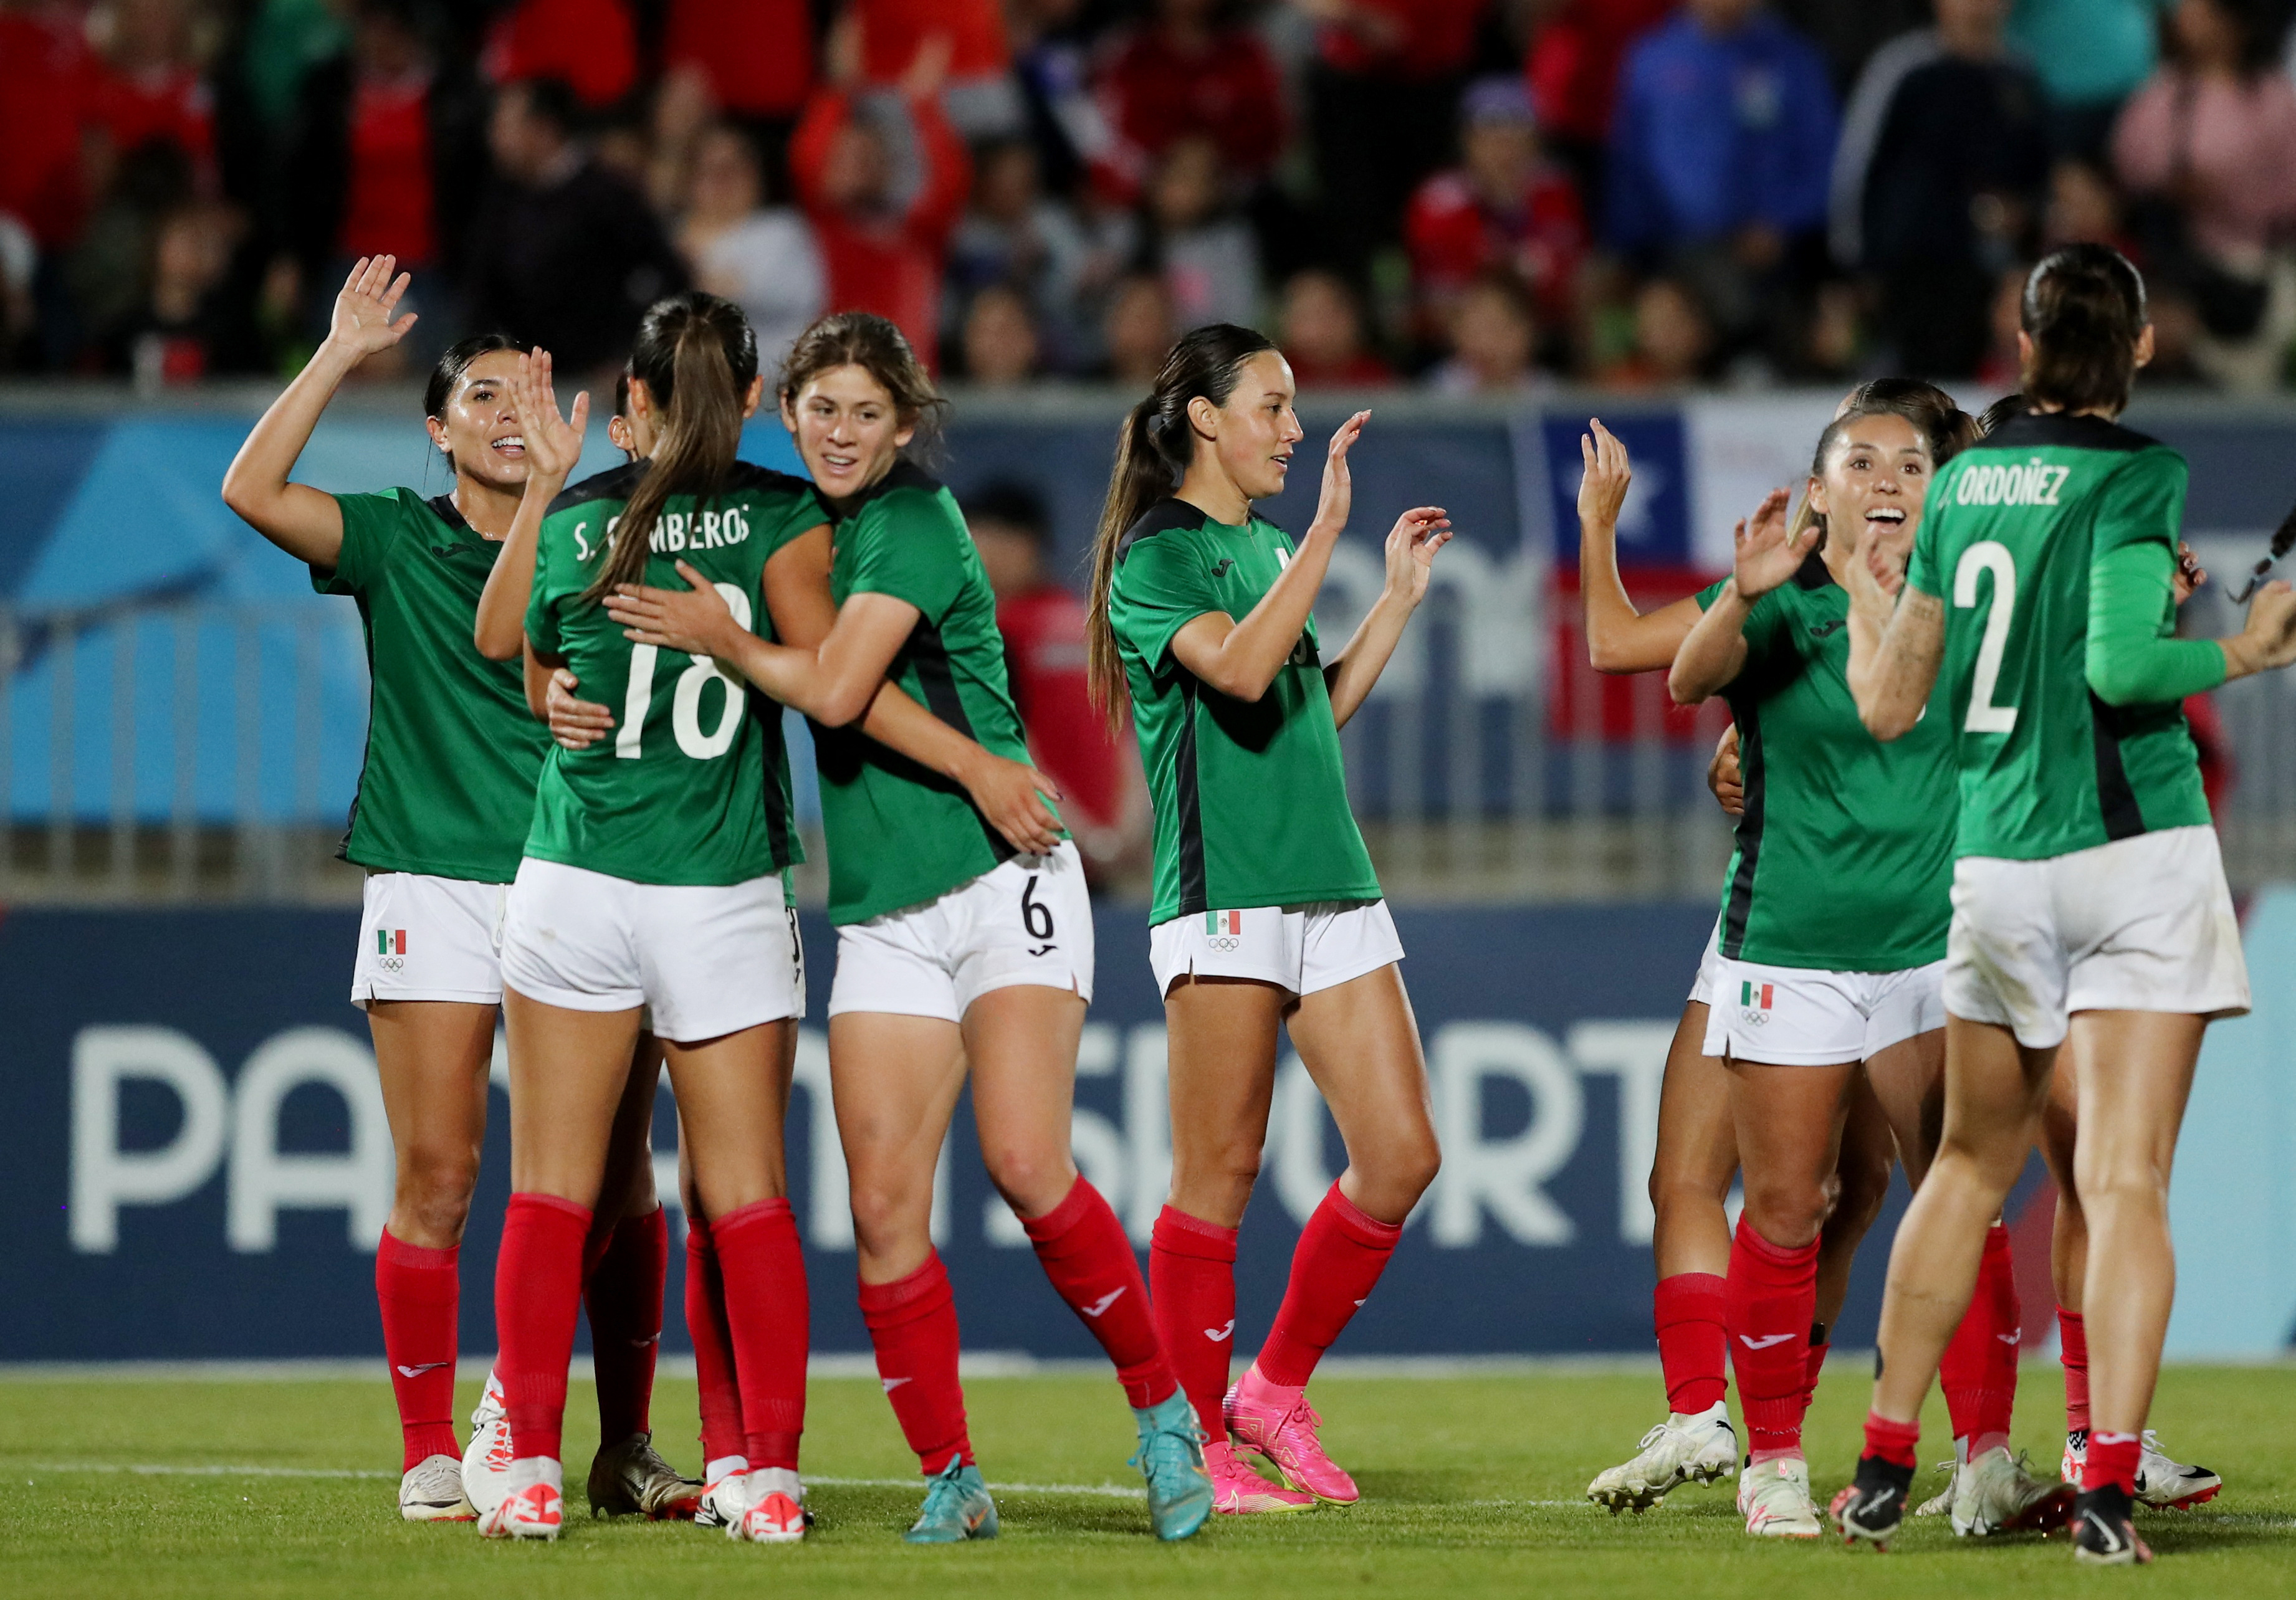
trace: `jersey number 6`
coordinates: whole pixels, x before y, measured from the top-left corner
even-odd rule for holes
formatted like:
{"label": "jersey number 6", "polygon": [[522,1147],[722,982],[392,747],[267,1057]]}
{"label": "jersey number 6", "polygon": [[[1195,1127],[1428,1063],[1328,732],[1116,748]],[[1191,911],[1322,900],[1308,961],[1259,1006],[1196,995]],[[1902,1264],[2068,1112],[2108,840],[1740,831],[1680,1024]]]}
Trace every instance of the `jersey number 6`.
{"label": "jersey number 6", "polygon": [[2017,708],[1996,705],[1993,700],[2005,649],[2018,584],[2013,561],[2008,548],[1997,541],[1980,541],[1964,551],[1956,565],[1952,600],[1956,608],[1972,608],[1978,602],[1978,582],[1981,573],[1990,573],[1993,579],[1991,600],[1977,657],[1964,728],[1967,731],[2007,734],[2015,728]]}
{"label": "jersey number 6", "polygon": [[[673,691],[672,728],[680,751],[695,760],[709,760],[724,755],[734,744],[745,707],[746,696],[742,685],[727,677],[708,656],[690,655],[691,665],[678,677]],[[635,760],[641,756],[644,722],[651,704],[659,647],[636,643],[632,646],[623,714],[616,734],[616,757]],[[701,692],[712,680],[725,684],[726,694],[716,729],[705,731],[700,722]],[[753,612],[747,596],[734,585],[721,583],[712,585],[726,601],[739,626],[750,630]]]}

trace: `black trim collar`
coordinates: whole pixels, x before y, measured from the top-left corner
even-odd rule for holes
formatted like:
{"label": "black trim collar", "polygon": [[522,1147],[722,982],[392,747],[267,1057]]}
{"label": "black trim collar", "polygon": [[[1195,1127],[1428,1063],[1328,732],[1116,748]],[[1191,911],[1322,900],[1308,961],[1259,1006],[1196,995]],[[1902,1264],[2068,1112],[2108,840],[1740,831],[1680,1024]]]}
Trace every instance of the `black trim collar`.
{"label": "black trim collar", "polygon": [[2006,421],[1972,448],[1981,450],[2018,450],[2055,446],[2131,453],[2159,445],[2158,440],[2099,417],[2024,412]]}

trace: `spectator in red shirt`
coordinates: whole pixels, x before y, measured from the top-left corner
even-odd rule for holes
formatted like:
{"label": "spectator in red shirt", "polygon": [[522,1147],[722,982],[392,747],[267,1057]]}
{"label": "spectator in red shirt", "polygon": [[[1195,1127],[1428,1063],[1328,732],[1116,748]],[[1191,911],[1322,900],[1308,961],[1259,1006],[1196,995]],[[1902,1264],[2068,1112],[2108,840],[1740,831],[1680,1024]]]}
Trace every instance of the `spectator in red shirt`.
{"label": "spectator in red shirt", "polygon": [[[935,34],[920,49],[896,104],[905,109],[920,170],[906,185],[898,182],[885,135],[846,86],[845,64],[832,53],[833,82],[817,92],[794,136],[790,159],[798,195],[814,226],[827,272],[830,305],[836,309],[873,312],[894,322],[929,365],[936,362],[943,261],[972,181],[969,153],[940,107],[939,91],[952,50],[947,35]],[[869,110],[890,110],[882,97],[873,97]]]}
{"label": "spectator in red shirt", "polygon": [[1423,314],[1439,323],[1453,301],[1480,273],[1496,267],[1510,270],[1531,289],[1541,318],[1556,328],[1570,322],[1578,273],[1588,243],[1581,198],[1563,169],[1544,159],[1529,96],[1516,79],[1493,78],[1472,85],[1460,107],[1462,166],[1428,177],[1413,197],[1406,220],[1406,235]]}
{"label": "spectator in red shirt", "polygon": [[1004,641],[1008,681],[1035,764],[1062,790],[1061,812],[1095,880],[1140,865],[1148,837],[1149,808],[1131,739],[1116,737],[1091,702],[1087,687],[1085,608],[1078,598],[1049,577],[1050,529],[1044,502],[1035,491],[1019,483],[996,480],[963,499],[963,510],[996,599],[996,622]]}
{"label": "spectator in red shirt", "polygon": [[486,76],[497,86],[528,80],[555,79],[570,85],[583,105],[595,111],[614,105],[630,93],[638,78],[637,33],[628,0],[518,0],[490,29],[483,61]]}
{"label": "spectator in red shirt", "polygon": [[[87,217],[91,192],[88,167],[96,123],[98,63],[88,47],[78,6],[45,0],[0,0],[0,215],[16,218],[52,269],[57,254],[77,239]],[[28,284],[18,291],[20,299],[34,293]]]}
{"label": "spectator in red shirt", "polygon": [[1390,384],[1395,379],[1390,366],[1364,347],[1362,312],[1352,290],[1338,274],[1316,267],[1296,273],[1283,288],[1278,339],[1300,388],[1372,387]]}
{"label": "spectator in red shirt", "polygon": [[814,39],[808,0],[669,0],[663,48],[665,72],[654,105],[652,187],[657,205],[670,210],[683,200],[700,135],[713,123],[729,124],[748,136],[759,155],[767,190],[781,196],[790,192],[787,157],[790,140],[815,82]]}
{"label": "spectator in red shirt", "polygon": [[1395,239],[1406,199],[1420,180],[1448,157],[1456,94],[1473,53],[1477,30],[1490,0],[1292,0],[1293,6],[1318,21],[1318,57],[1308,79],[1310,118],[1325,231],[1342,270],[1361,278],[1371,256]]}
{"label": "spectator in red shirt", "polygon": [[1012,74],[1012,58],[1001,0],[853,0],[849,15],[859,30],[862,82],[873,87],[898,88],[915,69],[919,54],[938,38],[947,53],[941,86],[944,111],[968,140],[1020,135],[1025,128],[1026,110]]}
{"label": "spectator in red shirt", "polygon": [[1157,161],[1172,143],[1185,135],[1206,135],[1215,143],[1229,171],[1246,184],[1263,179],[1279,153],[1285,130],[1282,86],[1274,61],[1257,34],[1229,19],[1230,0],[1157,0],[1152,20],[1114,37],[1095,72],[1098,98],[1115,140],[1096,166],[1095,177],[1114,199],[1135,200]]}
{"label": "spectator in red shirt", "polygon": [[1559,0],[1533,34],[1526,58],[1525,74],[1543,133],[1552,151],[1571,167],[1585,194],[1603,192],[1603,155],[1611,127],[1620,68],[1629,45],[1671,12],[1677,0]]}
{"label": "spectator in red shirt", "polygon": [[96,93],[96,115],[113,157],[124,155],[155,141],[173,143],[189,156],[202,184],[212,184],[214,156],[214,102],[192,51],[191,18],[185,0],[121,0],[113,9],[113,27]]}

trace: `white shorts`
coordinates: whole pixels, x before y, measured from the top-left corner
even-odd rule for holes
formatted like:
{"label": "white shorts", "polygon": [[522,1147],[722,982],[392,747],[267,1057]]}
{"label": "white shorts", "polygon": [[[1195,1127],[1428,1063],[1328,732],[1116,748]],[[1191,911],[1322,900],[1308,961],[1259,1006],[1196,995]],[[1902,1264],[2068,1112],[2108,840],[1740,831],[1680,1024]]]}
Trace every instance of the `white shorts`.
{"label": "white shorts", "polygon": [[500,939],[507,886],[394,871],[369,873],[365,881],[363,913],[350,999],[361,1009],[376,1000],[441,1000],[494,1005],[502,999]]}
{"label": "white shorts", "polygon": [[930,1016],[957,1024],[975,1000],[992,991],[1021,984],[1070,990],[1089,1002],[1093,990],[1095,944],[1093,916],[1079,853],[1071,841],[1062,840],[1050,853],[1015,855],[994,869],[928,902],[841,927],[828,1014],[859,1012]]}
{"label": "white shorts", "polygon": [[1718,959],[1702,1054],[1751,1063],[1788,1065],[1820,1065],[1866,1061],[1888,1046],[1945,1026],[1944,960],[1892,972],[1864,973],[1793,967]]}
{"label": "white shorts", "polygon": [[1687,998],[1687,1002],[1711,1005],[1722,960],[1719,950],[1720,919],[1718,915],[1702,953],[1695,978]]}
{"label": "white shorts", "polygon": [[1156,924],[1151,930],[1151,965],[1162,996],[1184,976],[1267,981],[1300,997],[1317,992],[1400,961],[1405,954],[1384,901],[1312,902],[1295,906],[1210,910]]}
{"label": "white shorts", "polygon": [[2065,1039],[2070,1014],[2086,1010],[2159,1011],[2218,1017],[2244,1014],[2251,1001],[2241,938],[2213,828],[2193,826],[2144,834],[2035,861],[1969,856],[1956,862],[1945,1001],[1954,1016],[2010,1027],[2028,1049],[2050,1049]]}
{"label": "white shorts", "polygon": [[502,953],[503,981],[523,996],[563,1008],[602,1012],[648,1007],[650,1031],[672,1042],[703,1041],[767,1022],[805,1015],[803,959],[796,917],[778,874],[730,886],[647,886],[571,866],[527,858],[507,897]]}

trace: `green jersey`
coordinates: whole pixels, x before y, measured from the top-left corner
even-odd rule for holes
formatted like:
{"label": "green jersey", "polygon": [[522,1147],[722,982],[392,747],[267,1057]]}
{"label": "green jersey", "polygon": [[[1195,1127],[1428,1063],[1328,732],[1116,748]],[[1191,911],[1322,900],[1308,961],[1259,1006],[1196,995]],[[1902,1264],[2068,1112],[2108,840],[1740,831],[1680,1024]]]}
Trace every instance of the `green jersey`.
{"label": "green jersey", "polygon": [[[1026,763],[1030,756],[1010,690],[993,592],[952,494],[920,469],[904,461],[856,502],[837,526],[831,592],[840,608],[856,595],[878,592],[908,603],[921,614],[886,676],[937,716],[996,755]],[[856,726],[829,729],[815,727],[824,825],[831,856],[830,911],[833,924],[848,925],[929,901],[997,867],[1014,849],[976,808],[963,786],[869,739]]]}
{"label": "green jersey", "polygon": [[1152,923],[1219,910],[1378,899],[1382,891],[1348,802],[1343,760],[1311,619],[1264,696],[1248,704],[1204,685],[1171,655],[1172,639],[1189,621],[1215,611],[1240,619],[1250,613],[1280,576],[1294,548],[1282,530],[1255,517],[1241,527],[1222,524],[1185,502],[1169,498],[1150,508],[1122,537],[1108,606],[1126,673],[1154,813]]}
{"label": "green jersey", "polygon": [[[723,673],[709,657],[630,642],[602,605],[583,597],[609,548],[619,512],[651,465],[642,461],[570,486],[554,502],[541,529],[525,634],[538,655],[563,659],[578,678],[582,695],[614,711],[613,734],[578,751],[553,746],[542,770],[525,854],[648,885],[728,886],[777,871],[800,860],[778,705]],[[740,463],[716,496],[672,495],[652,529],[644,583],[670,590],[688,587],[675,564],[685,560],[706,576],[743,626],[772,638],[763,590],[764,567],[776,551],[827,519],[817,496],[802,479]]]}
{"label": "green jersey", "polygon": [[[2149,541],[2175,551],[2188,477],[2184,461],[2163,445],[2098,418],[2026,414],[1954,459],[1934,480],[1906,582],[1944,602],[1944,651],[1937,706],[1958,737],[1961,855],[2030,860],[2053,857],[2154,829],[2210,823],[2194,746],[2178,702],[2111,707],[2092,695],[2085,669],[2093,559]],[[2162,633],[2173,629],[2173,603],[2163,600]]]}
{"label": "green jersey", "polygon": [[[1865,730],[1849,686],[1849,597],[1814,553],[1790,581],[1753,601],[1744,622],[1747,657],[1738,676],[1723,691],[1739,729],[1744,804],[1722,904],[1721,951],[1726,958],[1768,965],[1852,972],[1896,972],[1944,958],[1949,918],[1956,816],[1952,737],[1943,714],[1927,710],[1906,737],[1884,745]],[[1723,587],[1718,583],[1698,597],[1708,607]]]}
{"label": "green jersey", "polygon": [[313,568],[312,584],[320,592],[354,597],[362,620],[370,669],[371,706],[365,760],[340,856],[365,868],[504,884],[514,877],[550,736],[526,705],[520,664],[488,661],[473,643],[476,606],[500,547],[472,531],[447,495],[426,502],[413,489],[337,496],[343,524],[342,547],[332,571]]}

